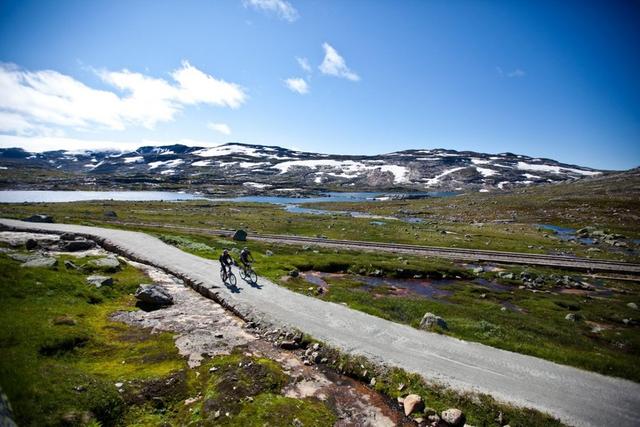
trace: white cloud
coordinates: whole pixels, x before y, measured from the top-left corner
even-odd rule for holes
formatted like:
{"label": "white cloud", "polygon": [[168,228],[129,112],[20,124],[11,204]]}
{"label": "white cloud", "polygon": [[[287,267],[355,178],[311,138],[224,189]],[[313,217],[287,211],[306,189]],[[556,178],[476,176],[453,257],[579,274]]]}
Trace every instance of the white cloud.
{"label": "white cloud", "polygon": [[157,140],[126,141],[106,140],[90,140],[67,137],[49,136],[26,136],[0,135],[0,148],[6,148],[19,147],[31,152],[41,152],[53,150],[81,151],[90,150],[96,150],[133,151],[143,146],[158,146],[180,144],[189,146],[208,147],[218,146],[221,142],[204,141],[200,140],[183,139],[177,141],[173,139],[165,141]]}
{"label": "white cloud", "polygon": [[243,0],[244,7],[251,7],[256,10],[260,10],[268,13],[272,13],[276,15],[281,19],[291,22],[295,21],[300,17],[297,11],[287,0]]}
{"label": "white cloud", "polygon": [[301,94],[307,94],[309,90],[309,87],[306,81],[302,78],[289,78],[284,81],[286,86],[292,91]]}
{"label": "white cloud", "polygon": [[331,76],[340,77],[356,82],[360,80],[360,76],[350,70],[342,56],[328,43],[323,43],[322,47],[324,50],[324,58],[321,65],[318,67],[323,74],[327,74]]}
{"label": "white cloud", "polygon": [[507,73],[507,76],[511,78],[520,78],[525,76],[526,74],[524,70],[518,68],[511,72]]}
{"label": "white cloud", "polygon": [[34,128],[48,126],[70,127],[76,129],[100,129],[123,130],[132,125],[152,128],[159,122],[171,121],[186,105],[206,104],[224,107],[237,108],[246,101],[247,96],[242,86],[209,76],[184,60],[180,68],[171,73],[174,82],[129,71],[97,71],[98,76],[117,91],[94,89],[71,77],[52,70],[32,71],[23,70],[12,64],[0,64],[0,113],[4,114],[4,128],[12,126],[16,135],[31,132],[24,122]]}
{"label": "white cloud", "polygon": [[221,133],[225,135],[230,135],[231,133],[231,129],[227,124],[223,123],[217,123],[209,122],[207,125],[208,128],[214,131]]}
{"label": "white cloud", "polygon": [[296,57],[296,60],[301,68],[306,72],[309,73],[313,70],[312,69],[308,60],[306,57]]}
{"label": "white cloud", "polygon": [[496,71],[500,77],[518,78],[522,78],[526,75],[525,71],[519,68],[517,68],[514,70],[509,72],[505,72],[501,67],[497,66]]}

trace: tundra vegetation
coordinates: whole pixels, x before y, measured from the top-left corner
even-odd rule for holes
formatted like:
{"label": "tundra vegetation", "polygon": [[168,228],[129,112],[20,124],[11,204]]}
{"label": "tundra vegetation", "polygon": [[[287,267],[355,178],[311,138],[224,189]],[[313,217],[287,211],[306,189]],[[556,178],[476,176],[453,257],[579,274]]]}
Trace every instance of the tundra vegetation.
{"label": "tundra vegetation", "polygon": [[[97,202],[0,205],[0,216],[20,218],[43,212],[62,222],[145,231],[198,256],[215,259],[223,247],[232,248],[232,255],[245,245],[254,252],[256,272],[292,290],[418,328],[427,311],[444,319],[447,326],[433,325],[432,331],[640,382],[640,338],[637,307],[640,302],[637,279],[527,266],[497,265],[471,265],[425,257],[251,242],[251,233],[269,233],[541,253],[559,253],[638,262],[640,200],[637,173],[617,178],[605,177],[572,183],[530,188],[503,194],[476,193],[438,199],[315,205],[326,210],[363,212],[389,218],[356,218],[340,213],[321,215],[290,213],[275,205],[202,201],[180,202]],[[89,288],[80,273],[60,268],[21,269],[18,263],[0,254],[0,323],[0,378],[13,403],[20,425],[57,424],[64,418],[78,424],[90,418],[104,425],[157,425],[167,422],[206,424],[206,409],[200,404],[187,409],[183,399],[193,395],[224,396],[225,373],[239,377],[233,366],[244,356],[240,353],[208,359],[199,369],[188,369],[169,334],[155,334],[108,320],[110,312],[135,309],[132,292],[146,278],[129,266],[114,275],[114,287]],[[412,392],[422,395],[438,411],[451,407],[463,409],[470,424],[487,425],[495,423],[496,412],[503,412],[517,425],[547,425],[553,421],[539,413],[513,409],[485,397],[461,395],[399,370],[379,372],[364,361],[337,353],[328,357],[334,369],[369,383],[375,373],[374,388],[393,398]],[[223,399],[215,405],[233,414],[229,424],[261,425],[275,414],[293,414],[306,425],[329,425],[334,414],[316,401],[290,400],[278,393],[288,380],[271,360],[254,360],[261,367],[259,384],[246,384],[256,395],[235,405]],[[127,381],[145,388],[175,377],[181,385],[162,402],[128,401],[113,384]],[[211,230],[249,230],[249,242],[238,243],[217,235]],[[575,229],[570,239],[540,226],[552,225]],[[219,368],[214,375],[208,375],[211,367]]]}

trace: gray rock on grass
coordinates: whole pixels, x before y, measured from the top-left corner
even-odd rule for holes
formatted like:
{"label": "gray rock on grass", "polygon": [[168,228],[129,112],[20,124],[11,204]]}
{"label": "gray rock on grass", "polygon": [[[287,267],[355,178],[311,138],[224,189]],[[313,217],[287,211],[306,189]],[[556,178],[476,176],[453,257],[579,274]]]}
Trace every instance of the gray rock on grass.
{"label": "gray rock on grass", "polygon": [[58,260],[54,258],[48,257],[40,257],[33,259],[29,260],[20,265],[21,267],[32,268],[51,268],[58,265]]}
{"label": "gray rock on grass", "polygon": [[425,330],[429,330],[437,326],[443,329],[448,329],[448,325],[444,319],[432,313],[428,312],[423,317],[420,322],[420,328]]}
{"label": "gray rock on grass", "polygon": [[135,296],[138,300],[140,304],[149,309],[155,309],[171,305],[173,304],[173,298],[165,289],[158,285],[152,284],[141,284],[135,292]]}
{"label": "gray rock on grass", "polygon": [[94,241],[88,240],[83,239],[81,240],[72,240],[61,242],[60,247],[62,251],[69,252],[74,252],[88,250],[93,249],[96,245]]}
{"label": "gray rock on grass", "polygon": [[86,278],[88,284],[95,286],[97,288],[99,288],[103,286],[112,286],[113,284],[113,279],[110,277],[98,275],[91,275]]}
{"label": "gray rock on grass", "polygon": [[120,270],[120,262],[115,256],[111,255],[110,256],[93,260],[89,262],[90,267],[96,268],[110,272],[114,272]]}

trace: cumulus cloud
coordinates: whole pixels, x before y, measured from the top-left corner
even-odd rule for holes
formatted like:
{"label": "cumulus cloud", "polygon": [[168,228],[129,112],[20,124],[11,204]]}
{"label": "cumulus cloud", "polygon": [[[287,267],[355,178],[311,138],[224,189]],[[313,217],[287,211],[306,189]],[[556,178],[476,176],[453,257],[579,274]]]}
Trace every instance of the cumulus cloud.
{"label": "cumulus cloud", "polygon": [[231,133],[231,129],[227,124],[223,123],[217,123],[209,122],[207,125],[208,128],[214,131],[221,133],[225,135],[230,135]]}
{"label": "cumulus cloud", "polygon": [[516,68],[515,70],[509,72],[505,72],[502,68],[498,66],[496,69],[497,72],[500,77],[517,78],[521,78],[525,76],[526,72],[520,68]]}
{"label": "cumulus cloud", "polygon": [[359,75],[349,69],[343,57],[329,44],[325,42],[322,46],[325,53],[324,59],[318,69],[324,74],[347,79],[353,81],[359,81],[360,79]]}
{"label": "cumulus cloud", "polygon": [[244,7],[252,7],[253,9],[262,11],[268,13],[274,14],[285,21],[292,22],[296,21],[299,17],[297,10],[286,0],[243,0]]}
{"label": "cumulus cloud", "polygon": [[19,147],[31,152],[41,152],[55,150],[63,150],[77,152],[93,150],[133,151],[143,146],[157,146],[179,144],[190,146],[205,147],[213,147],[218,145],[223,141],[217,142],[198,140],[185,139],[179,140],[145,140],[139,141],[97,140],[81,139],[69,137],[51,136],[28,136],[0,135],[0,148],[4,148]]}
{"label": "cumulus cloud", "polygon": [[308,60],[306,57],[296,57],[296,60],[303,71],[309,73],[313,70],[312,69]]}
{"label": "cumulus cloud", "polygon": [[525,76],[526,74],[524,70],[517,68],[519,69],[516,69],[511,72],[507,73],[507,76],[511,78],[520,78]]}
{"label": "cumulus cloud", "polygon": [[171,121],[186,105],[205,104],[233,108],[241,106],[247,99],[246,91],[237,84],[218,79],[201,71],[185,60],[179,68],[171,73],[173,82],[126,70],[116,71],[100,70],[96,72],[103,81],[112,87],[114,91],[92,88],[70,76],[52,70],[28,71],[11,64],[0,64],[0,112],[5,116],[0,119],[2,131],[11,131],[17,134],[24,134],[43,126],[57,126],[78,129],[97,129],[123,130],[130,126],[143,126],[151,129],[159,122]]}
{"label": "cumulus cloud", "polygon": [[306,81],[302,78],[287,78],[284,82],[288,89],[294,92],[301,94],[307,94],[309,90],[309,87]]}

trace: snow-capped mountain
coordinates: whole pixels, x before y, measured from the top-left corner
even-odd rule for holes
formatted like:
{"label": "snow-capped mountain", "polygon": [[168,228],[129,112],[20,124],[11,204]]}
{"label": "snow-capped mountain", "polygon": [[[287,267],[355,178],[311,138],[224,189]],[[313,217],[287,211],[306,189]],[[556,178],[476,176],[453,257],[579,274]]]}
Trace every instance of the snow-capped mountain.
{"label": "snow-capped mountain", "polygon": [[[333,155],[295,151],[279,147],[230,143],[211,148],[176,145],[158,147],[146,146],[132,152],[89,151],[84,152],[53,151],[41,153],[30,153],[16,148],[0,149],[0,177],[10,175],[11,171],[35,168],[40,171],[52,171],[58,185],[65,186],[64,179],[73,179],[76,184],[96,184],[117,187],[164,187],[192,189],[196,186],[203,191],[220,192],[227,188],[241,189],[245,192],[264,192],[287,189],[318,190],[382,190],[405,189],[425,191],[447,190],[470,191],[499,191],[521,186],[570,180],[601,174],[599,170],[565,164],[549,159],[534,158],[510,153],[490,154],[442,149],[420,150],[409,150],[373,156]],[[40,186],[48,187],[46,178]],[[9,180],[0,185],[7,187]]]}

